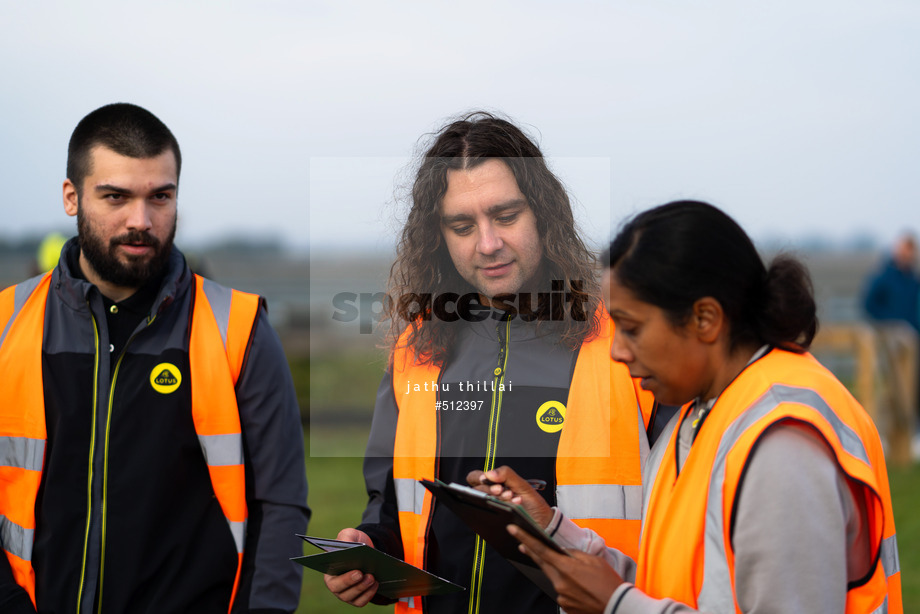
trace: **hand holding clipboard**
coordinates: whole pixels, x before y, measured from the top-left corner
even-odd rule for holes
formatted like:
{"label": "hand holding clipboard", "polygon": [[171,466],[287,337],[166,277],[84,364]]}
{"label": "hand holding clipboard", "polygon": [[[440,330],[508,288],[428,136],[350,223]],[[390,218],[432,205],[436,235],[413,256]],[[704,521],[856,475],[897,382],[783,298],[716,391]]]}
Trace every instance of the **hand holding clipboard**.
{"label": "hand holding clipboard", "polygon": [[331,575],[338,575],[354,570],[373,575],[378,585],[377,594],[392,599],[413,596],[436,595],[465,590],[464,588],[393,557],[362,543],[299,535],[303,539],[323,551],[322,553],[291,558],[291,560],[307,567]]}
{"label": "hand holding clipboard", "polygon": [[513,525],[532,537],[549,549],[561,554],[568,555],[534,520],[520,504],[498,498],[467,486],[436,481],[421,480],[422,484],[436,497],[437,501],[458,515],[471,529],[477,533],[493,548],[555,600],[556,593],[550,581],[531,558],[518,549],[519,542],[507,531],[507,525]]}

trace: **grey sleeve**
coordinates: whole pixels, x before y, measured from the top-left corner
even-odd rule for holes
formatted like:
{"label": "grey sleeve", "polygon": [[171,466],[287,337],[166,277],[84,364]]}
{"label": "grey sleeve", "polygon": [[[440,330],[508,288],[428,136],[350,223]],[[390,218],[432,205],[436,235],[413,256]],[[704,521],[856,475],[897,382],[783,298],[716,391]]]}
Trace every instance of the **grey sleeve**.
{"label": "grey sleeve", "polygon": [[625,580],[630,581],[635,578],[636,565],[632,559],[616,549],[608,547],[603,538],[591,529],[581,527],[565,517],[563,513],[554,507],[554,515],[546,529],[557,543],[564,548],[582,551],[605,559],[610,566]]}
{"label": "grey sleeve", "polygon": [[305,533],[310,515],[307,498],[303,432],[298,405],[288,364],[278,336],[268,322],[267,313],[263,307],[253,331],[252,343],[237,386],[237,398],[244,441],[248,513],[247,533],[241,581],[234,610],[273,612],[293,612],[299,605],[302,567],[288,559],[302,555],[302,541],[294,534]]}
{"label": "grey sleeve", "polygon": [[655,599],[646,595],[629,583],[623,583],[615,590],[607,604],[603,614],[687,614],[701,611],[670,599]]}
{"label": "grey sleeve", "polygon": [[[758,614],[799,612],[818,613],[844,612],[848,579],[859,579],[871,568],[870,537],[866,531],[865,501],[854,495],[831,450],[812,427],[791,422],[782,422],[767,431],[750,457],[736,506],[732,543],[735,553],[735,576],[737,601],[741,611]],[[617,588],[608,605],[607,614],[675,614],[697,611],[668,599],[655,600],[628,584]]]}
{"label": "grey sleeve", "polygon": [[398,522],[398,512],[393,475],[393,454],[398,414],[398,410],[392,385],[392,374],[387,370],[378,388],[372,424],[364,461],[364,475],[366,488],[368,495],[368,502],[358,529],[364,531],[372,540],[376,548],[398,558],[403,558],[403,551]]}
{"label": "grey sleeve", "polygon": [[616,549],[607,547],[603,539],[592,530],[580,527],[566,518],[556,508],[553,519],[547,529],[562,547],[576,549],[603,558],[626,582],[616,589],[607,604],[603,614],[620,613],[683,614],[697,611],[685,605],[669,599],[659,600],[651,598],[634,587],[630,582],[635,578],[636,566],[633,560]]}

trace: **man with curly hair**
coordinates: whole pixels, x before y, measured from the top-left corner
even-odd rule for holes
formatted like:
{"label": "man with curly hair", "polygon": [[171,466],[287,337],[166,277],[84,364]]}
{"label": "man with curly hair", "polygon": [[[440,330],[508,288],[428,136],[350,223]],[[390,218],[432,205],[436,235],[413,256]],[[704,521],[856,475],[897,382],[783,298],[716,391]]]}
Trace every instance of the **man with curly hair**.
{"label": "man with curly hair", "polygon": [[[473,113],[442,128],[420,159],[411,194],[410,209],[391,271],[386,310],[391,325],[389,366],[380,386],[364,466],[369,501],[360,526],[341,530],[339,539],[365,543],[468,588],[465,592],[398,600],[396,612],[557,612],[554,602],[446,509],[438,506],[418,481],[422,478],[464,483],[468,472],[510,464],[542,488],[546,500],[632,553],[637,550],[641,501],[641,462],[648,449],[646,426],[654,409],[636,387],[625,368],[607,359],[613,329],[600,302],[594,257],[577,233],[568,195],[532,139],[511,122],[487,113]],[[356,571],[325,578],[328,589],[350,604],[384,603],[374,576]]]}

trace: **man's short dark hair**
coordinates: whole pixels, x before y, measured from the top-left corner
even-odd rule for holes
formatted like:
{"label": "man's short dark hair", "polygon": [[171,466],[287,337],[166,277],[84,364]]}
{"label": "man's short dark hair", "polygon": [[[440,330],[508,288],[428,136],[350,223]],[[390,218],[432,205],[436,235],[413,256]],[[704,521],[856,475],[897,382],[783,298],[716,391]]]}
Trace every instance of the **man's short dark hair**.
{"label": "man's short dark hair", "polygon": [[94,110],[83,118],[74,129],[69,143],[66,173],[69,180],[74,184],[78,195],[82,195],[83,182],[92,171],[90,153],[95,146],[103,146],[120,155],[138,159],[153,158],[170,149],[175,156],[177,180],[181,169],[181,156],[178,142],[167,126],[153,114],[141,107],[127,103],[113,103]]}

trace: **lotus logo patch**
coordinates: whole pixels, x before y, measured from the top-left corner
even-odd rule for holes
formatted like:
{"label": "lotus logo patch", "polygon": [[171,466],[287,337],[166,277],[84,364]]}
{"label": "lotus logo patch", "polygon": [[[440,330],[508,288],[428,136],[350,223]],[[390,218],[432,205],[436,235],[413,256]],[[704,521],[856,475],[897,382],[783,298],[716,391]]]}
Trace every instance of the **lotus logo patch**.
{"label": "lotus logo patch", "polygon": [[150,382],[153,389],[162,394],[169,394],[173,392],[180,386],[182,379],[181,374],[177,367],[169,363],[160,363],[153,368],[150,375]]}
{"label": "lotus logo patch", "polygon": [[536,414],[536,422],[539,428],[545,432],[550,433],[555,433],[559,431],[563,428],[566,410],[566,408],[560,401],[548,401],[540,406]]}

